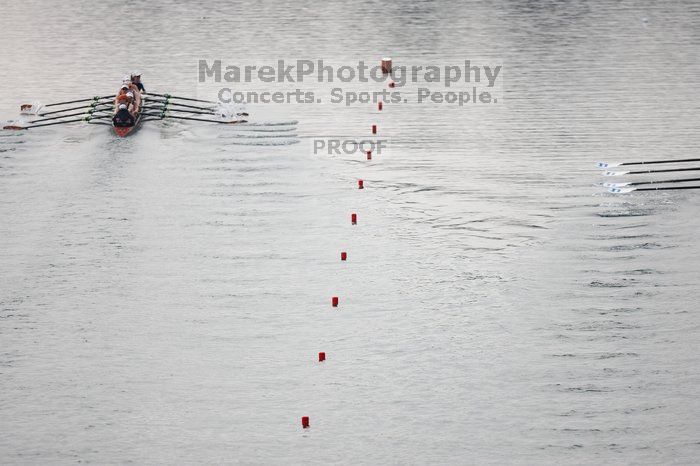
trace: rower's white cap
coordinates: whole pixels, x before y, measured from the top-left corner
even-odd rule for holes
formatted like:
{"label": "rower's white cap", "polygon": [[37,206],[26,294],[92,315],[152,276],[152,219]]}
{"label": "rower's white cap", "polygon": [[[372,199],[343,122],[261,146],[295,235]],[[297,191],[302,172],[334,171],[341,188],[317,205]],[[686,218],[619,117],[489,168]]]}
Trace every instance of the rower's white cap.
{"label": "rower's white cap", "polygon": [[127,97],[134,97],[134,96],[133,92],[130,91],[126,93]]}
{"label": "rower's white cap", "polygon": [[135,70],[131,72],[131,77],[137,76],[141,76],[141,72],[137,70]]}
{"label": "rower's white cap", "polygon": [[119,107],[119,109],[125,109],[128,107],[124,104],[120,104]]}
{"label": "rower's white cap", "polygon": [[123,77],[123,81],[130,81],[131,77],[131,75],[126,75]]}
{"label": "rower's white cap", "polygon": [[124,83],[121,87],[121,89],[129,89],[129,87],[125,84]]}

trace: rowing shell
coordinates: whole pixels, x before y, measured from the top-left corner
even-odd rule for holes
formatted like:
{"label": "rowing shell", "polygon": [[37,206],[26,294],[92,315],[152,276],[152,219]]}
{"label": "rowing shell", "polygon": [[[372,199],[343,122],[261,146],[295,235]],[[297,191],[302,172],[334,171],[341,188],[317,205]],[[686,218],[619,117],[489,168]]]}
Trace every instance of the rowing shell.
{"label": "rowing shell", "polygon": [[136,112],[134,124],[133,126],[125,127],[118,127],[113,125],[113,129],[115,134],[119,137],[125,137],[131,134],[136,132],[139,128],[141,123],[142,109],[144,104],[145,98],[143,94],[144,93],[140,93],[139,106]]}
{"label": "rowing shell", "polygon": [[[134,125],[130,127],[115,126],[113,120],[117,110],[114,105],[118,102],[114,95],[98,96],[42,105],[38,103],[21,105],[20,111],[21,119],[1,128],[7,130],[22,130],[82,122],[111,126],[116,137],[125,137],[137,131],[144,122],[156,120],[173,119],[223,124],[232,124],[247,123],[242,117],[248,117],[247,113],[234,113],[222,107],[220,102],[155,93],[149,93],[147,98],[136,90],[134,94],[139,96],[138,108],[134,114]],[[276,126],[284,123],[271,123]],[[74,107],[69,106],[73,104],[81,104]],[[199,105],[192,105],[193,101]]]}

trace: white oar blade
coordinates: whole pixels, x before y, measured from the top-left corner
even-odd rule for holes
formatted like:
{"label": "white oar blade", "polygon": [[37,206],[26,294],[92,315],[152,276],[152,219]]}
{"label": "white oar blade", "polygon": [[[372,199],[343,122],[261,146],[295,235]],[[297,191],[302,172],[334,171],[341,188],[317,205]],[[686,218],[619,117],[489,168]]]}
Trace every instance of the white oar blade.
{"label": "white oar blade", "polygon": [[629,193],[636,190],[634,189],[636,188],[628,187],[613,187],[608,190],[611,193],[619,194],[622,193]]}
{"label": "white oar blade", "polygon": [[609,162],[596,162],[596,164],[597,168],[604,169],[609,168],[616,167],[621,165],[621,163]]}
{"label": "white oar blade", "polygon": [[607,171],[602,175],[605,176],[620,176],[630,173],[627,171],[617,171],[619,172],[611,171]]}
{"label": "white oar blade", "polygon": [[27,126],[22,124],[14,124],[10,123],[12,124],[5,125],[1,128],[4,130],[20,130],[27,129]]}
{"label": "white oar blade", "polygon": [[626,183],[603,183],[603,186],[607,188],[620,188],[628,186],[630,183],[628,182]]}
{"label": "white oar blade", "polygon": [[222,120],[236,120],[240,117],[249,115],[245,111],[245,109],[239,105],[227,104],[220,103],[212,109]]}
{"label": "white oar blade", "polygon": [[22,104],[20,107],[20,115],[37,115],[43,106],[42,104],[38,102],[33,102],[35,103],[27,104]]}

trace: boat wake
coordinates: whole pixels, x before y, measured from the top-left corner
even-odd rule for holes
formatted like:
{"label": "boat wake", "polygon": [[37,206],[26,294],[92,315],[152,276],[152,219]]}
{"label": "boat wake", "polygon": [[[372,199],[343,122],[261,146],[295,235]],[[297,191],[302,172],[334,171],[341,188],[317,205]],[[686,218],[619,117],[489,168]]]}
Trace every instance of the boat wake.
{"label": "boat wake", "polygon": [[255,141],[229,141],[224,145],[231,145],[254,146],[282,146],[293,145],[299,143],[298,139],[281,140],[281,141],[276,140],[272,140],[266,139],[267,140]]}

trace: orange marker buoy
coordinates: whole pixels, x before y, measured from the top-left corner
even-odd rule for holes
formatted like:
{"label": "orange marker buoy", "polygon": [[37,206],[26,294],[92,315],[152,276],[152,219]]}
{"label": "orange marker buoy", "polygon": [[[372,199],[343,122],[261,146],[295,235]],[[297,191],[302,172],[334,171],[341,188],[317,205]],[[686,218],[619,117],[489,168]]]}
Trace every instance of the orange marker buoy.
{"label": "orange marker buoy", "polygon": [[338,307],[339,302],[339,298],[337,296],[333,296],[335,297],[332,297],[332,307]]}
{"label": "orange marker buoy", "polygon": [[325,361],[326,357],[326,353],[324,352],[319,352],[318,355],[318,361],[321,362]]}
{"label": "orange marker buoy", "polygon": [[367,160],[371,160],[372,158],[372,152],[370,151],[366,151]]}
{"label": "orange marker buoy", "polygon": [[364,181],[361,179],[359,179],[358,182],[358,189],[364,189]]}
{"label": "orange marker buoy", "polygon": [[384,102],[380,101],[378,103],[378,110],[381,111],[382,111],[383,107],[383,103]]}
{"label": "orange marker buoy", "polygon": [[372,134],[377,134],[377,125],[375,124],[374,126],[373,124],[371,128]]}
{"label": "orange marker buoy", "polygon": [[346,261],[347,259],[347,252],[341,252],[340,256],[341,260],[342,261]]}
{"label": "orange marker buoy", "polygon": [[354,225],[358,224],[357,223],[357,215],[356,213],[352,213],[351,216],[351,223]]}
{"label": "orange marker buoy", "polygon": [[310,427],[309,418],[308,416],[304,416],[301,418],[302,424],[302,428],[308,428]]}
{"label": "orange marker buoy", "polygon": [[381,69],[383,74],[390,74],[392,69],[392,59],[388,57],[386,58],[382,58],[381,63]]}

